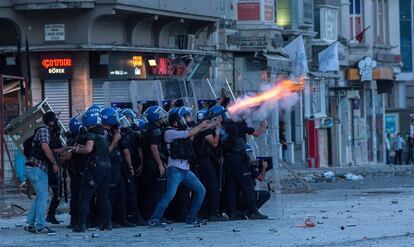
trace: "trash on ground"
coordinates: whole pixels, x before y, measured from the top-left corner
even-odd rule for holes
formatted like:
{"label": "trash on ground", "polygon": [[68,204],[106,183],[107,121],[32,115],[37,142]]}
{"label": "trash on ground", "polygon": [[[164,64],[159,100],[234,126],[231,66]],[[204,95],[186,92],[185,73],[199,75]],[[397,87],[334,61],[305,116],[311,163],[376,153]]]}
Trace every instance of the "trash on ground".
{"label": "trash on ground", "polygon": [[98,238],[99,235],[97,233],[93,233],[92,236],[92,238]]}
{"label": "trash on ground", "polygon": [[275,228],[272,228],[268,230],[273,233],[277,233],[279,231]]}
{"label": "trash on ground", "polygon": [[314,217],[310,217],[306,219],[304,223],[305,224],[300,225],[296,225],[296,227],[308,228],[312,228],[316,226],[315,222],[315,218]]}
{"label": "trash on ground", "polygon": [[345,230],[345,227],[343,226],[340,227],[341,230]]}
{"label": "trash on ground", "polygon": [[363,176],[359,175],[356,175],[351,173],[347,173],[346,175],[345,173],[345,177],[347,180],[358,181],[363,180]]}
{"label": "trash on ground", "polygon": [[240,232],[240,228],[235,228],[234,227],[233,232]]}
{"label": "trash on ground", "polygon": [[331,171],[328,171],[324,173],[323,172],[323,176],[326,178],[331,178],[331,179],[335,178],[335,174]]}
{"label": "trash on ground", "polygon": [[347,224],[347,227],[356,227],[356,224]]}
{"label": "trash on ground", "polygon": [[398,204],[398,201],[394,200],[390,202],[392,203],[390,204]]}

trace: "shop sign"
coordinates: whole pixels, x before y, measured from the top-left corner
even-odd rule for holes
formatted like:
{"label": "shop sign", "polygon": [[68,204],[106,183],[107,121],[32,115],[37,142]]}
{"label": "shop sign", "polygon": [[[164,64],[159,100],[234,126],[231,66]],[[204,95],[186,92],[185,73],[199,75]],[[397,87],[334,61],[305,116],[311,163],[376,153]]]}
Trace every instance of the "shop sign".
{"label": "shop sign", "polygon": [[71,79],[72,77],[73,60],[71,55],[65,54],[44,54],[46,55],[41,55],[40,60],[40,73],[41,79]]}
{"label": "shop sign", "polygon": [[44,26],[45,40],[46,41],[64,41],[65,39],[65,25],[63,24],[47,24]]}
{"label": "shop sign", "polygon": [[136,54],[125,52],[113,52],[109,54],[108,73],[108,77],[111,79],[146,79],[146,71],[144,63],[144,58],[141,56]]}
{"label": "shop sign", "polygon": [[389,133],[394,134],[398,132],[398,114],[386,114],[385,117],[385,123],[386,133]]}
{"label": "shop sign", "polygon": [[260,19],[260,0],[239,0],[237,7],[238,19],[240,21],[259,21]]}
{"label": "shop sign", "polygon": [[361,77],[361,81],[371,81],[372,79],[373,73],[373,68],[375,68],[377,64],[375,60],[374,60],[370,57],[365,57],[364,59],[360,60],[359,64],[358,62],[359,73]]}

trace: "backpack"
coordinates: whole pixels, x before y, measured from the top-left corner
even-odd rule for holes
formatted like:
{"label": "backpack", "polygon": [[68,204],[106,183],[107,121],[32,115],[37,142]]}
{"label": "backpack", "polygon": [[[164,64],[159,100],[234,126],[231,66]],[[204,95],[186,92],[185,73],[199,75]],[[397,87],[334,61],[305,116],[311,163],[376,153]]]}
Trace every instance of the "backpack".
{"label": "backpack", "polygon": [[26,158],[27,158],[31,157],[33,145],[32,146],[33,142],[33,138],[36,132],[35,130],[35,133],[24,141],[23,144],[23,153]]}
{"label": "backpack", "polygon": [[[43,127],[40,127],[36,129],[35,130],[33,134],[33,135],[26,139],[23,143],[23,153],[27,159],[28,158],[32,157],[39,158],[44,158],[42,157],[34,157],[37,155],[33,152],[35,152],[39,155],[43,154],[40,149],[40,146],[37,142],[37,146],[36,143],[34,141],[34,137],[39,129]],[[41,154],[38,153],[40,152]]]}

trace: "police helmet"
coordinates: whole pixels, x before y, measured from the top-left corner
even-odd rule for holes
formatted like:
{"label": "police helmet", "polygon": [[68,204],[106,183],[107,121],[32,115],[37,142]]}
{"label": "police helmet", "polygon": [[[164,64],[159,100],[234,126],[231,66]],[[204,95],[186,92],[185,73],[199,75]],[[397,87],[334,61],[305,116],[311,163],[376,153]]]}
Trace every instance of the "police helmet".
{"label": "police helmet", "polygon": [[85,111],[87,112],[89,111],[96,112],[100,113],[101,111],[101,107],[95,104],[93,104]]}
{"label": "police helmet", "polygon": [[80,120],[78,119],[79,115],[76,116],[71,118],[69,122],[69,128],[70,132],[75,133],[79,133],[82,126],[82,124]]}
{"label": "police helmet", "polygon": [[180,116],[178,113],[174,112],[168,114],[168,121],[170,126],[174,126],[174,123],[177,123],[179,129],[187,129],[186,121],[185,121],[184,117]]}
{"label": "police helmet", "polygon": [[183,106],[179,108],[178,112],[181,117],[184,117],[191,116],[192,110],[192,108],[184,106]]}
{"label": "police helmet", "polygon": [[141,131],[146,129],[147,128],[148,122],[145,118],[140,118],[142,119],[138,119],[136,124],[138,132],[139,131]]}
{"label": "police helmet", "polygon": [[168,118],[168,114],[162,107],[158,106],[150,106],[144,113],[144,115],[148,121],[148,122],[153,123],[158,123],[165,122],[167,119]]}
{"label": "police helmet", "polygon": [[133,125],[131,124],[136,124],[138,120],[135,113],[132,109],[126,108],[127,109],[122,109],[120,112],[120,113],[131,121],[130,124]]}
{"label": "police helmet", "polygon": [[230,119],[230,118],[224,107],[219,105],[218,105],[211,107],[209,111],[210,116],[211,115],[215,114],[219,114],[223,119],[223,120],[227,120]]}
{"label": "police helmet", "polygon": [[178,107],[175,107],[171,108],[168,112],[168,114],[174,113],[178,113],[180,108]]}
{"label": "police helmet", "polygon": [[102,124],[108,125],[111,126],[119,125],[118,119],[117,115],[118,115],[117,111],[113,108],[109,107],[110,108],[106,108],[101,111]]}
{"label": "police helmet", "polygon": [[127,119],[128,118],[120,113],[118,113],[117,116],[117,122],[121,128],[127,128],[131,127],[131,124],[130,121]]}
{"label": "police helmet", "polygon": [[82,125],[86,127],[96,126],[102,124],[102,119],[101,121],[100,113],[95,111],[87,111],[83,114],[82,119]]}
{"label": "police helmet", "polygon": [[208,109],[202,109],[197,112],[196,120],[199,122],[203,121],[207,116],[209,112]]}

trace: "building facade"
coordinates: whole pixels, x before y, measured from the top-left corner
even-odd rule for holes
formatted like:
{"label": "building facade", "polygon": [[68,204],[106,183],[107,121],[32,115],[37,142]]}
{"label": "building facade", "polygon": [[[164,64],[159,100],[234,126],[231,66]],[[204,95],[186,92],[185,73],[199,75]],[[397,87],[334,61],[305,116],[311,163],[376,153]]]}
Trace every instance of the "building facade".
{"label": "building facade", "polygon": [[[258,155],[283,159],[295,167],[321,167],[385,163],[384,135],[394,119],[396,131],[409,129],[409,121],[404,125],[409,116],[414,85],[412,72],[413,58],[412,52],[413,0],[400,0],[392,3],[385,0],[225,0],[202,1],[184,0],[177,1],[155,0],[100,0],[88,1],[17,0],[0,2],[0,31],[9,34],[0,36],[0,69],[2,73],[26,76],[25,41],[28,40],[32,98],[35,103],[46,97],[65,123],[93,102],[102,106],[135,107],[141,104],[145,107],[168,102],[173,99],[182,99],[183,103],[195,107],[225,95],[229,97],[256,91],[262,86],[273,82],[281,76],[288,77],[293,75],[294,62],[283,48],[297,38],[302,36],[309,69],[306,74],[306,88],[292,105],[281,106],[270,115],[271,126],[269,133],[252,144]],[[334,46],[338,47],[336,52],[339,68],[331,71],[321,71],[318,57],[321,51]]]}
{"label": "building facade", "polygon": [[[28,40],[30,55],[31,89],[34,104],[46,97],[55,111],[60,112],[60,117],[66,125],[69,118],[81,111],[93,102],[103,106],[111,105],[136,107],[139,102],[144,104],[161,104],[163,100],[168,100],[185,97],[180,91],[190,79],[210,76],[210,61],[216,58],[215,39],[215,28],[219,15],[219,1],[207,1],[195,2],[190,0],[184,1],[131,1],[127,0],[95,1],[22,1],[1,1],[0,6],[0,27],[8,33],[0,38],[0,49],[5,59],[16,56],[18,48],[17,42],[25,51],[24,40]],[[22,55],[22,64],[26,63]]]}

